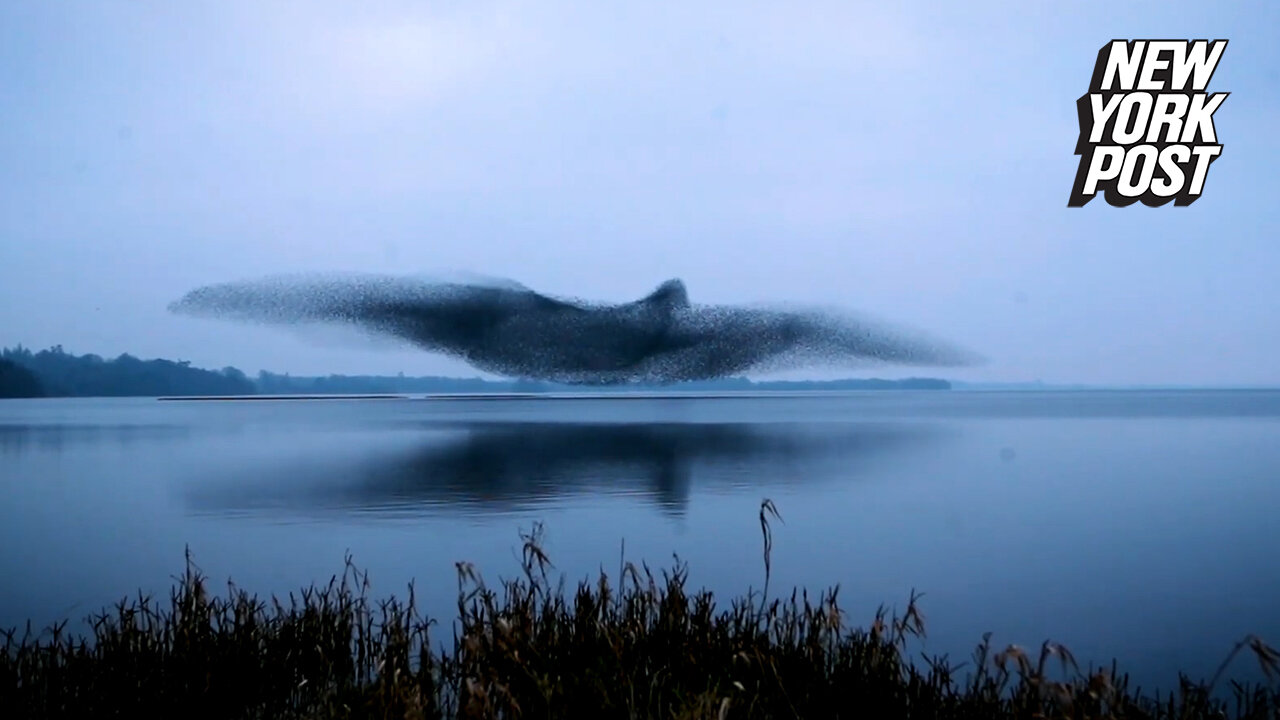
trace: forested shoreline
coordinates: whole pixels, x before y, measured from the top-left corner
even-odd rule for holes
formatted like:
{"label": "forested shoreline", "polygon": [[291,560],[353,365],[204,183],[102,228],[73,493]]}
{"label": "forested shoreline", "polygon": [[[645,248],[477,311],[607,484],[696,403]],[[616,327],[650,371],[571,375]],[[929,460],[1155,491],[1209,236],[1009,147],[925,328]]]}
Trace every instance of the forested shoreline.
{"label": "forested shoreline", "polygon": [[234,366],[215,370],[193,367],[188,360],[141,359],[125,353],[111,360],[94,354],[77,355],[57,346],[36,352],[21,346],[0,350],[0,397],[70,397],[304,395],[476,393],[541,393],[589,390],[593,392],[620,392],[650,389],[681,392],[891,390],[950,390],[949,381],[929,378],[914,378],[901,380],[849,379],[825,381],[753,381],[743,377],[663,386],[576,386],[523,379],[497,380],[432,376],[299,376],[261,371],[253,378]]}

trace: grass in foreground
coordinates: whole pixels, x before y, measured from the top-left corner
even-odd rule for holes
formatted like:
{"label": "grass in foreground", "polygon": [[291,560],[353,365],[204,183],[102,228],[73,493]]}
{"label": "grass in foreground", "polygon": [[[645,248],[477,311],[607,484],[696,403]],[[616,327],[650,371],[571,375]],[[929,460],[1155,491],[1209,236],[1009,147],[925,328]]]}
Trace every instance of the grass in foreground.
{"label": "grass in foreground", "polygon": [[[1011,717],[1272,718],[1280,717],[1280,693],[1273,687],[1230,685],[1226,700],[1210,700],[1220,688],[1183,681],[1180,691],[1164,697],[1140,697],[1117,669],[1083,673],[1066,649],[1048,642],[1033,654],[1013,646],[995,652],[985,639],[963,667],[935,657],[911,663],[906,644],[925,630],[914,595],[901,615],[879,611],[868,628],[849,628],[834,589],[811,599],[805,592],[774,600],[749,594],[720,609],[710,594],[686,590],[687,570],[682,564],[657,574],[627,562],[614,582],[604,574],[569,591],[549,581],[537,527],[523,539],[523,576],[489,588],[470,564],[458,563],[458,612],[450,648],[436,648],[428,634],[435,626],[416,612],[412,585],[406,600],[371,600],[367,579],[349,560],[342,576],[282,600],[262,600],[232,586],[225,597],[215,597],[189,559],[166,604],[141,595],[93,618],[91,637],[71,637],[58,625],[37,637],[7,632],[0,661],[0,705],[6,717],[387,718],[499,717],[823,718],[832,717],[989,718]],[[1224,662],[1249,649],[1273,678],[1280,655],[1255,638],[1246,638]],[[762,507],[767,593],[773,507],[767,500]]]}

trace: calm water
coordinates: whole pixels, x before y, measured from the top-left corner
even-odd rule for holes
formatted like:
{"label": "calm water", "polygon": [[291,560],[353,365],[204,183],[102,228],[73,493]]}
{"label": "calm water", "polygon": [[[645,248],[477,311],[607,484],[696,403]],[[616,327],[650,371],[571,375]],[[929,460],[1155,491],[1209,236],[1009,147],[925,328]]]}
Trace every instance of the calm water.
{"label": "calm water", "polygon": [[903,604],[912,588],[923,590],[929,634],[924,650],[963,658],[987,630],[995,643],[1037,646],[1046,638],[1066,643],[1081,660],[1121,662],[1145,685],[1171,686],[1180,670],[1207,677],[1237,638],[1251,631],[1280,644],[1280,392],[880,393],[791,397],[195,402],[161,402],[149,399],[0,401],[0,627],[79,618],[138,589],[165,594],[188,546],[206,574],[262,593],[284,593],[339,572],[347,550],[371,574],[375,593],[400,592],[412,578],[429,612],[448,621],[456,587],[454,561],[472,561],[491,579],[517,572],[518,531],[542,520],[552,561],[571,580],[618,567],[623,539],[627,558],[665,566],[675,553],[690,564],[694,584],[732,595],[762,584],[760,499],[773,498],[786,523],[775,527],[773,588],[841,586],[843,605],[861,623],[881,604]]}

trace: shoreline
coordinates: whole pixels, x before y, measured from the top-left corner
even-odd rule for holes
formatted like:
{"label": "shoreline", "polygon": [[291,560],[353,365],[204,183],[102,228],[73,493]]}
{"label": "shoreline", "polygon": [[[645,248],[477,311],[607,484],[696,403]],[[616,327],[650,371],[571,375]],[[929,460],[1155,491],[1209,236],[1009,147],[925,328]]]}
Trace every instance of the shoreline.
{"label": "shoreline", "polygon": [[989,718],[1017,717],[1272,718],[1280,711],[1280,688],[1230,682],[1235,663],[1257,660],[1271,678],[1280,672],[1280,654],[1253,635],[1228,651],[1215,676],[1154,697],[1132,689],[1122,668],[1081,668],[1068,648],[1045,641],[1039,648],[992,647],[987,634],[966,663],[915,655],[927,628],[914,591],[900,615],[881,608],[866,626],[850,625],[838,602],[838,590],[769,594],[772,504],[761,506],[765,588],[720,602],[707,590],[689,590],[686,564],[655,572],[622,559],[617,577],[601,572],[571,588],[548,577],[551,562],[541,547],[541,525],[521,535],[521,575],[489,587],[471,563],[456,562],[457,614],[444,625],[418,614],[412,582],[407,597],[370,598],[369,579],[348,557],[342,574],[283,598],[262,599],[228,583],[225,595],[217,595],[189,556],[166,601],[140,594],[90,616],[90,636],[69,635],[64,622],[37,634],[4,630],[0,664],[0,704],[21,717],[83,717],[152,714],[219,717],[566,717],[593,716],[745,718],[855,716]]}

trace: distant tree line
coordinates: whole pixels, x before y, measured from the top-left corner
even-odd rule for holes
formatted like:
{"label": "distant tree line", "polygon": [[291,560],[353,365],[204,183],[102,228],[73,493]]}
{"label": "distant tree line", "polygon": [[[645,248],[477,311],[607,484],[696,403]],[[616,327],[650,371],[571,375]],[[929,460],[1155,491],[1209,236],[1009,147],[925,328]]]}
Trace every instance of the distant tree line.
{"label": "distant tree line", "polygon": [[511,393],[604,392],[633,392],[639,390],[694,392],[899,390],[947,390],[951,388],[949,381],[931,378],[913,378],[898,380],[870,379],[846,379],[827,381],[753,381],[742,377],[682,383],[667,386],[645,385],[610,385],[594,386],[568,385],[527,379],[491,380],[471,378],[384,376],[355,376],[299,377],[264,372],[258,374],[257,389],[262,394],[382,394],[507,392]]}
{"label": "distant tree line", "polygon": [[257,376],[256,386],[259,393],[272,395],[283,394],[376,394],[511,392],[515,383],[508,381],[490,381],[479,378],[455,378],[432,376],[419,377],[395,376],[352,376],[336,375],[313,377],[278,374],[262,371]]}
{"label": "distant tree line", "polygon": [[6,359],[0,359],[0,398],[22,398],[43,397],[46,392],[35,374],[25,367]]}
{"label": "distant tree line", "polygon": [[213,371],[190,367],[189,362],[158,359],[145,361],[124,353],[111,361],[92,354],[78,356],[67,352],[59,345],[36,353],[22,347],[0,350],[0,359],[33,375],[44,396],[98,396],[243,395],[256,393],[255,385],[240,371],[234,368]]}
{"label": "distant tree line", "polygon": [[495,380],[472,378],[385,376],[294,376],[261,371],[254,380],[233,366],[214,371],[191,367],[189,361],[141,360],[126,353],[109,360],[93,354],[75,355],[58,346],[37,352],[22,347],[0,350],[0,397],[80,396],[279,395],[484,393],[538,393],[583,391],[610,392],[649,390],[700,392],[885,390],[889,389],[950,390],[950,382],[926,377],[902,380],[852,379],[825,381],[775,381],[757,382],[744,378],[684,383],[671,386],[573,386],[525,379]]}

